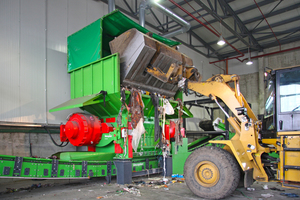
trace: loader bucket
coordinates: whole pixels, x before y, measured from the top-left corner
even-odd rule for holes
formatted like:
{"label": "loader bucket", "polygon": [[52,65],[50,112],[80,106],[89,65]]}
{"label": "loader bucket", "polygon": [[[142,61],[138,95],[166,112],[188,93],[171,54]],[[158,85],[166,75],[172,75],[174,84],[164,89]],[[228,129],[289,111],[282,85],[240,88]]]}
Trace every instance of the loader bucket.
{"label": "loader bucket", "polygon": [[172,63],[180,64],[181,65],[192,66],[193,64],[192,60],[185,55],[181,53],[174,48],[168,46],[154,39],[148,35],[140,32],[137,29],[133,28],[120,35],[110,42],[110,48],[112,53],[119,53],[120,57],[120,64],[121,84],[124,86],[128,86],[138,88],[145,91],[154,92],[171,97],[173,97],[178,89],[177,85],[172,84],[164,82],[152,76],[144,71],[148,67],[154,67],[165,73],[167,72]]}

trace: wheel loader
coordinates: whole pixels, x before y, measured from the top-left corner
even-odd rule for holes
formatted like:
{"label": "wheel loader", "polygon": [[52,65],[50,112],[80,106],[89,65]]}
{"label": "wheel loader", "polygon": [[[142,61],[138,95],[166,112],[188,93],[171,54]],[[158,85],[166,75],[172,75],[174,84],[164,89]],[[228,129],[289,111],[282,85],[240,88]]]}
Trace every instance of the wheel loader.
{"label": "wheel loader", "polygon": [[[175,75],[167,78],[170,83],[177,79],[179,85],[184,91],[191,90],[211,98],[220,108],[224,113],[229,123],[236,133],[230,140],[213,140],[208,142],[215,144],[224,144],[223,148],[213,146],[198,148],[190,154],[185,163],[184,170],[184,174],[188,188],[197,195],[204,198],[213,199],[219,199],[227,196],[234,192],[243,177],[244,188],[252,185],[254,180],[262,182],[275,181],[281,182],[283,187],[300,188],[300,130],[300,66],[296,66],[282,69],[272,70],[265,72],[265,86],[266,92],[265,113],[262,120],[258,120],[251,108],[239,89],[239,76],[235,75],[217,75],[212,77],[205,81],[199,80],[200,75],[186,73],[192,69],[181,68],[181,66],[177,66],[179,69],[175,74],[171,65],[166,75],[171,74]],[[232,114],[227,113],[220,105],[220,100],[227,105]],[[158,75],[153,72],[153,76],[162,77],[162,73]],[[229,86],[232,82],[234,87]]]}

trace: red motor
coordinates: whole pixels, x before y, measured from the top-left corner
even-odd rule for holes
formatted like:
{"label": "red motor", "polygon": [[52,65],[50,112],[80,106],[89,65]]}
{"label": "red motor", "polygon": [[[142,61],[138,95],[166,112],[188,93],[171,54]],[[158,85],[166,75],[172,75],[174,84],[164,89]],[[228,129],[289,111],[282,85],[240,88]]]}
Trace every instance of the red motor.
{"label": "red motor", "polygon": [[175,126],[176,126],[175,122],[171,121],[170,120],[170,125],[165,125],[165,138],[168,140],[170,140],[170,138],[174,138],[175,134]]}
{"label": "red motor", "polygon": [[102,133],[108,133],[113,131],[113,127],[111,124],[103,123],[101,125],[101,122],[96,116],[87,114],[75,113],[70,117],[68,122],[64,125],[60,125],[60,138],[62,142],[65,142],[69,140],[72,145],[77,146],[94,146],[100,142],[102,135]]}

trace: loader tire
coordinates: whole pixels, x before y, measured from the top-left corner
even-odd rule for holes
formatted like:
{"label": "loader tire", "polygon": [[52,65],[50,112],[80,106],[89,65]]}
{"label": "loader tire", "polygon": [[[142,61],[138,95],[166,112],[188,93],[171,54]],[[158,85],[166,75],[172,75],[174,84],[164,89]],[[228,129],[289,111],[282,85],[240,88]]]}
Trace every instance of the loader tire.
{"label": "loader tire", "polygon": [[235,158],[227,151],[217,147],[212,146],[208,147],[203,147],[196,150],[188,157],[185,163],[184,170],[184,174],[187,186],[193,193],[200,197],[210,199],[220,199],[228,196],[234,192],[238,185],[240,178],[240,168]]}

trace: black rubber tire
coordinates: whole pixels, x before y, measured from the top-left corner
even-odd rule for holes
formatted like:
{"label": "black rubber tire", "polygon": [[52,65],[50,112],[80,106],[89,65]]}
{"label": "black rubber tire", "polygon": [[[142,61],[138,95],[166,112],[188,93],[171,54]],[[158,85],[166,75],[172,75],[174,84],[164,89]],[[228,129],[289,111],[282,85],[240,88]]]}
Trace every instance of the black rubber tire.
{"label": "black rubber tire", "polygon": [[[227,151],[217,147],[211,146],[209,147],[203,147],[196,150],[188,157],[185,163],[184,170],[184,175],[188,188],[195,194],[200,197],[210,199],[219,199],[224,198],[228,196],[234,192],[238,185],[240,178],[240,168],[235,158]],[[216,184],[210,187],[206,187],[200,184],[196,179],[194,174],[198,164],[203,161],[207,161],[212,163],[216,166],[219,171],[219,179]]]}

